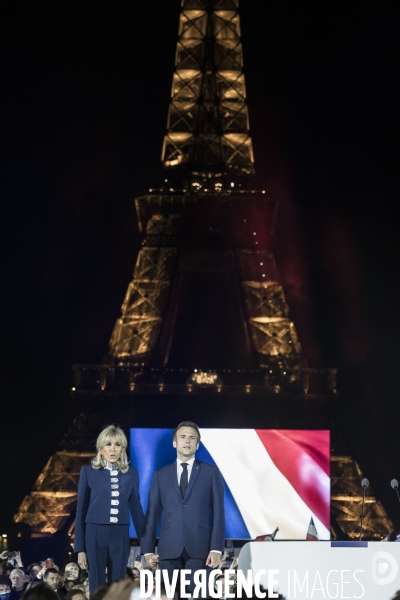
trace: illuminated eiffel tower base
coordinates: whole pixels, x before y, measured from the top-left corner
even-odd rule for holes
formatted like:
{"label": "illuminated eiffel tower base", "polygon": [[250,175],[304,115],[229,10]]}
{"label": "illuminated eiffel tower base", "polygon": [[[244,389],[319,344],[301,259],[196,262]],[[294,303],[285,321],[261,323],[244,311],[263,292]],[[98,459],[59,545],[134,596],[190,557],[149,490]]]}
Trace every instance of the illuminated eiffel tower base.
{"label": "illuminated eiffel tower base", "polygon": [[[358,539],[361,508],[361,471],[336,435],[330,407],[336,398],[336,369],[310,368],[304,359],[271,248],[278,203],[250,186],[254,171],[252,143],[250,136],[237,0],[182,0],[171,99],[162,154],[164,185],[134,199],[142,239],[131,279],[111,337],[108,356],[101,365],[75,365],[72,391],[79,414],[37,479],[32,492],[23,500],[14,521],[30,525],[34,536],[47,536],[66,528],[72,538],[79,469],[93,454],[95,438],[103,425],[117,421],[127,428],[134,426],[172,427],[188,417],[205,426],[316,429],[332,430],[331,482],[332,538]],[[394,528],[384,509],[369,490],[364,521],[364,539],[382,539]]]}

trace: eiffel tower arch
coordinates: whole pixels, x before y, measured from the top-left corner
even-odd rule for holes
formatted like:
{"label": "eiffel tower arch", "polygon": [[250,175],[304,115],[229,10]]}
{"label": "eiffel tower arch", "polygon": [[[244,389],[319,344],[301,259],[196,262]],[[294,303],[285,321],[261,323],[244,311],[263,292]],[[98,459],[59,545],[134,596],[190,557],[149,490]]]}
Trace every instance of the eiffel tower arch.
{"label": "eiffel tower arch", "polygon": [[[331,533],[334,538],[358,538],[361,498],[359,482],[363,472],[349,454],[335,427],[331,409],[337,394],[336,369],[309,366],[302,352],[273,253],[274,231],[279,201],[252,187],[254,161],[245,86],[238,0],[182,0],[167,128],[162,147],[163,186],[134,199],[141,240],[131,278],[109,341],[108,354],[101,365],[74,365],[72,391],[78,415],[14,516],[16,521],[28,524],[36,537],[45,537],[63,529],[73,538],[74,512],[78,471],[93,453],[94,442],[102,425],[117,421],[127,428],[137,425],[170,427],[189,417],[205,426],[316,429],[331,429],[332,449],[331,472]],[[382,539],[393,527],[384,509],[370,491],[364,523],[366,538]]]}

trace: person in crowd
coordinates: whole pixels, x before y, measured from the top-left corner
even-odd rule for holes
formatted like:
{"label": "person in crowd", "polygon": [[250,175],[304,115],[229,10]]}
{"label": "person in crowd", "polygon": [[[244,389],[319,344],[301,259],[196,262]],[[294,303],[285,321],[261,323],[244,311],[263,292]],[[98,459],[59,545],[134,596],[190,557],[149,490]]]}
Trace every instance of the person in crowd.
{"label": "person in crowd", "polygon": [[66,600],[86,600],[85,594],[79,589],[72,589],[66,594],[65,599]]}
{"label": "person in crowd", "polygon": [[80,574],[79,579],[79,583],[83,588],[86,596],[88,599],[90,594],[89,591],[89,582],[88,573],[85,571],[84,571]]}
{"label": "person in crowd", "polygon": [[75,580],[67,579],[66,580],[64,576],[64,581],[63,590],[65,594],[73,588],[77,583],[77,581]]}
{"label": "person in crowd", "polygon": [[77,563],[71,562],[66,565],[64,572],[64,576],[69,579],[73,580],[77,580],[79,579],[80,571],[79,567]]}
{"label": "person in crowd", "polygon": [[43,583],[37,583],[37,585],[26,591],[22,597],[22,600],[58,600],[58,597],[55,591],[48,586],[47,584]]}
{"label": "person in crowd", "polygon": [[0,555],[1,564],[0,573],[9,576],[13,570],[17,568],[23,570],[23,564],[21,558],[20,551],[11,552],[7,551],[3,551]]}
{"label": "person in crowd", "polygon": [[26,571],[26,575],[29,582],[33,582],[37,577],[38,573],[41,571],[41,567],[40,563],[32,563],[27,567]]}
{"label": "person in crowd", "polygon": [[68,563],[65,568],[64,573],[62,593],[66,594],[78,582],[80,574],[80,570],[77,563]]}
{"label": "person in crowd", "polygon": [[64,600],[65,594],[64,590],[63,589],[64,582],[63,577],[60,573],[58,573],[57,582],[57,593],[58,597],[62,600]]}
{"label": "person in crowd", "polygon": [[10,578],[12,583],[12,589],[10,598],[13,600],[19,600],[25,592],[27,585],[25,575],[22,569],[17,568],[12,570],[10,574]]}
{"label": "person in crowd", "polygon": [[106,567],[109,581],[124,578],[129,554],[129,508],[138,536],[141,536],[144,520],[144,513],[140,502],[138,473],[136,469],[129,467],[127,455],[127,440],[123,430],[116,426],[109,426],[100,433],[96,442],[97,454],[91,465],[82,467],[79,481],[74,550],[78,553],[78,564],[83,569],[88,569],[90,590],[95,590],[106,581]]}
{"label": "person in crowd", "polygon": [[27,584],[26,591],[27,591],[37,586],[42,584],[42,582],[38,580],[35,580]]}
{"label": "person in crowd", "polygon": [[67,592],[71,589],[77,584],[78,580],[76,579],[70,579],[69,576],[69,571],[65,571],[63,577],[59,576],[61,577],[61,587],[58,588],[58,595],[61,599],[65,599]]}
{"label": "person in crowd", "polygon": [[59,586],[59,573],[57,569],[53,567],[46,569],[46,570],[43,577],[43,582],[47,584],[51,589],[57,593],[57,598],[61,598],[60,597],[57,592],[58,592]]}
{"label": "person in crowd", "polygon": [[225,577],[224,573],[222,573],[215,578],[215,591],[218,591],[218,589],[221,589],[221,598],[226,598],[226,592],[233,593],[237,592],[236,591],[236,585],[234,581],[234,577],[233,576],[229,577],[231,582],[227,591],[225,588]]}
{"label": "person in crowd", "polygon": [[141,543],[141,548],[148,565],[155,567],[158,557],[155,553],[155,544],[157,528],[162,509],[163,519],[158,548],[161,569],[166,569],[171,579],[174,569],[187,569],[191,571],[189,590],[194,591],[193,574],[197,569],[216,568],[219,564],[225,543],[224,491],[222,477],[216,466],[196,460],[195,455],[200,443],[200,430],[194,422],[186,421],[179,424],[173,432],[173,445],[177,452],[177,461],[158,469],[154,474],[149,495],[148,508]]}
{"label": "person in crowd", "polygon": [[75,563],[68,563],[65,568],[64,573],[62,580],[63,584],[61,588],[57,591],[60,598],[65,598],[66,594],[70,590],[78,583],[80,572],[79,566]]}
{"label": "person in crowd", "polygon": [[134,567],[132,568],[127,568],[127,577],[128,577],[132,580],[140,580],[140,572],[138,568]]}
{"label": "person in crowd", "polygon": [[10,570],[17,568],[23,569],[23,565],[20,552],[16,551],[11,553],[7,551],[3,551],[0,555],[0,559],[6,562],[7,568],[10,568]]}
{"label": "person in crowd", "polygon": [[231,570],[236,570],[238,565],[238,557],[234,556],[232,556],[232,552],[228,551],[226,551],[223,555],[221,561],[220,566],[219,568],[223,570],[228,568]]}
{"label": "person in crowd", "polygon": [[9,600],[10,596],[11,596],[12,584],[10,578],[5,575],[0,575],[0,600]]}
{"label": "person in crowd", "polygon": [[105,584],[101,586],[90,596],[90,600],[103,600],[103,599],[109,590],[112,585],[115,583],[110,581]]}
{"label": "person in crowd", "polygon": [[46,560],[47,561],[43,561],[40,563],[41,569],[38,573],[36,577],[35,581],[42,582],[43,582],[44,576],[46,572],[49,568],[54,568],[58,574],[60,570],[58,566],[52,562],[52,566],[50,567],[46,566],[48,561]]}
{"label": "person in crowd", "polygon": [[85,597],[86,595],[86,589],[84,585],[85,584],[77,584],[72,588],[71,592],[73,590],[80,590]]}

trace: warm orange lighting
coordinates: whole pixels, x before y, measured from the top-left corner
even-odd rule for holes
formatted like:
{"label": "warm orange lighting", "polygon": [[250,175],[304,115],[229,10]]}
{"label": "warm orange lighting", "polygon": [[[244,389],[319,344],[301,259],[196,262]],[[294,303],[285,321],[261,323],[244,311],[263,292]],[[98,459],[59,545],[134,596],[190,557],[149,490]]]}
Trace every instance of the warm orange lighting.
{"label": "warm orange lighting", "polygon": [[223,382],[220,376],[216,372],[210,371],[205,371],[194,369],[194,371],[187,381],[187,385],[206,386],[222,386]]}
{"label": "warm orange lighting", "polygon": [[[202,164],[209,162],[210,156],[224,156],[224,161],[228,166],[232,166],[242,174],[252,174],[254,161],[251,137],[249,133],[249,124],[245,82],[242,66],[243,62],[241,40],[239,15],[232,5],[229,10],[216,10],[188,9],[183,2],[180,18],[175,68],[167,124],[168,130],[163,143],[162,160],[165,167],[170,168],[193,161]],[[219,116],[217,130],[214,121],[208,117],[215,112],[203,109],[206,99],[212,97],[216,98],[215,110]],[[213,42],[211,46],[207,43],[209,31]],[[235,184],[231,181],[230,188],[234,188]]]}

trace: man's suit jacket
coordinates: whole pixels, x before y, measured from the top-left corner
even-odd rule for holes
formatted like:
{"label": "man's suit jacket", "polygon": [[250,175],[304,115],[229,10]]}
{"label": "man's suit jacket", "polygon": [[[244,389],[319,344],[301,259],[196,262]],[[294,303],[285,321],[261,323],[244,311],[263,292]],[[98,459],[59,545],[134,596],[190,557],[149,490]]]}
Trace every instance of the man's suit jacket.
{"label": "man's suit jacket", "polygon": [[[119,471],[115,478],[119,481],[117,490],[111,488],[110,471],[103,468],[95,469],[90,465],[82,466],[78,487],[78,499],[76,515],[74,550],[76,552],[85,551],[85,527],[86,523],[114,525],[110,521],[110,517],[117,518],[116,524],[129,525],[129,510],[130,510],[137,534],[140,538],[145,518],[140,501],[139,490],[139,481],[137,469],[130,467],[126,474]],[[118,513],[114,516],[110,509],[117,509]],[[119,505],[112,505],[111,500],[117,500]],[[119,495],[111,495],[117,491]]]}
{"label": "man's suit jacket", "polygon": [[225,539],[224,492],[222,477],[217,467],[213,465],[195,460],[193,466],[186,493],[183,499],[178,483],[176,461],[156,471],[153,478],[149,495],[149,502],[141,542],[141,550],[143,554],[154,552],[157,528],[162,511],[162,525],[158,548],[158,553],[161,560],[180,558],[184,548],[191,558],[205,559],[211,550],[224,551]]}

